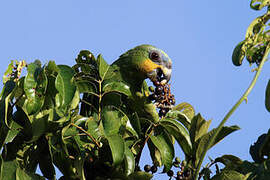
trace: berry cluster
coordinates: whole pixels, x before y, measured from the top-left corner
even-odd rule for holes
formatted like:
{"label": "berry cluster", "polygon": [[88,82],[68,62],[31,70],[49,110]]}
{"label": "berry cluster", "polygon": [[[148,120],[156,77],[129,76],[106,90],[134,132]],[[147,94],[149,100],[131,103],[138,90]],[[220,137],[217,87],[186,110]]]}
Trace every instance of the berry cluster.
{"label": "berry cluster", "polygon": [[150,172],[151,170],[152,174],[153,174],[157,172],[157,166],[155,165],[151,166],[149,165],[145,165],[144,168],[145,173],[146,172]]}
{"label": "berry cluster", "polygon": [[170,87],[170,85],[168,84],[163,84],[158,81],[156,81],[155,83],[154,81],[155,89],[151,86],[150,88],[149,86],[149,91],[153,93],[149,96],[149,100],[154,101],[154,102],[156,106],[159,110],[159,115],[160,117],[164,117],[166,114],[172,107],[175,103],[175,99],[173,94],[171,94]]}
{"label": "berry cluster", "polygon": [[[173,161],[173,166],[180,169],[180,171],[177,171],[177,173],[175,177],[176,180],[190,180],[191,178],[191,172],[189,168],[187,168],[187,164],[186,161],[182,161],[182,163],[181,163],[179,158],[177,157],[176,156],[174,163]],[[171,170],[170,169],[167,173],[167,174],[170,178],[173,177],[174,172]]]}

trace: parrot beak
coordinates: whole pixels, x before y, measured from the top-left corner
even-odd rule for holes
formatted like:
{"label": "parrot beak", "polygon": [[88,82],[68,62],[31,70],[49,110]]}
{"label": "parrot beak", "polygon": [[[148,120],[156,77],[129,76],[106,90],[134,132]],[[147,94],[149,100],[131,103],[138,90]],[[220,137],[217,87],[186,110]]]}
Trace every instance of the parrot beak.
{"label": "parrot beak", "polygon": [[166,67],[162,66],[159,68],[157,68],[152,71],[151,72],[147,74],[148,78],[154,83],[157,82],[161,82],[159,83],[164,84],[168,83],[171,77],[171,74],[172,70]]}

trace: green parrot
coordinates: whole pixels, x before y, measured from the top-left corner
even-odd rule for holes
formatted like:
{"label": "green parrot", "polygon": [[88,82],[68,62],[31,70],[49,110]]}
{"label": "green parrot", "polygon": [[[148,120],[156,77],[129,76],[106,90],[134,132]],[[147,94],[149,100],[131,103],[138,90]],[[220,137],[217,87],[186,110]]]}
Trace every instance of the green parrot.
{"label": "green parrot", "polygon": [[154,122],[157,122],[159,118],[155,105],[148,99],[149,94],[148,87],[146,83],[145,79],[149,78],[154,84],[158,82],[163,84],[167,83],[170,79],[172,70],[172,62],[168,55],[163,51],[151,45],[140,45],[128,51],[120,56],[116,61],[111,64],[109,68],[106,76],[104,82],[113,81],[117,81],[126,84],[130,92],[131,96],[127,98],[129,104],[131,104],[135,111],[138,113],[139,117],[143,117],[148,119]]}

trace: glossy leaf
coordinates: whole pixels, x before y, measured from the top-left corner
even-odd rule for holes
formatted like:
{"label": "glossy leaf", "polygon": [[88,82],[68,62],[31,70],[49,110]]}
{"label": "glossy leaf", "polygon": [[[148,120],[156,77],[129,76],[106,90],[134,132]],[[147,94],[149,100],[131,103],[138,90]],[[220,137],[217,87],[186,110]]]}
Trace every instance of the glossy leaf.
{"label": "glossy leaf", "polygon": [[101,133],[99,129],[98,124],[94,118],[93,117],[89,117],[86,122],[86,126],[88,127],[87,130],[87,132],[96,139],[100,138],[101,137]]}
{"label": "glossy leaf", "polygon": [[58,102],[58,106],[60,106],[65,110],[63,111],[67,110],[65,108],[69,105],[72,100],[74,96],[76,91],[76,87],[73,82],[72,79],[74,74],[74,70],[70,67],[65,65],[58,65],[59,71],[55,81],[55,86],[57,90],[59,93],[57,94],[56,101]]}
{"label": "glossy leaf", "polygon": [[99,72],[100,78],[103,80],[109,68],[110,67],[107,63],[103,58],[102,55],[98,55],[97,59],[97,63]]}
{"label": "glossy leaf", "polygon": [[270,80],[269,80],[266,88],[265,97],[265,104],[266,108],[270,113]]}
{"label": "glossy leaf", "polygon": [[247,41],[244,41],[246,40],[242,41],[238,44],[237,45],[234,49],[232,56],[232,61],[235,66],[239,66],[241,65],[246,53],[245,50],[245,42]]}
{"label": "glossy leaf", "polygon": [[128,86],[125,84],[121,82],[114,81],[109,83],[108,83],[103,86],[103,89],[104,93],[115,92],[121,93],[127,96],[131,96],[131,92],[130,91],[129,86]]}
{"label": "glossy leaf", "polygon": [[108,136],[115,134],[117,134],[121,125],[121,118],[123,117],[122,113],[115,109],[114,107],[110,106],[106,106],[102,111],[102,122],[104,130],[105,135]]}
{"label": "glossy leaf", "polygon": [[27,66],[27,74],[24,80],[24,90],[27,97],[25,104],[26,104],[26,109],[28,114],[31,115],[39,111],[42,107],[45,99],[44,95],[46,91],[48,81],[43,68],[40,67],[40,62],[36,62],[32,63]]}
{"label": "glossy leaf", "polygon": [[192,142],[195,142],[201,137],[205,134],[206,134],[211,123],[211,120],[207,121],[199,114],[197,115],[192,119],[190,131],[190,137]]}
{"label": "glossy leaf", "polygon": [[151,135],[150,138],[152,142],[157,148],[159,151],[161,155],[162,165],[163,163],[164,167],[163,172],[166,172],[170,170],[172,166],[172,162],[174,157],[174,149],[171,138],[169,136],[167,133],[167,132],[164,131],[157,135]]}
{"label": "glossy leaf", "polygon": [[180,122],[181,123],[188,129],[190,128],[190,124],[191,120],[182,112],[178,110],[172,110],[170,111],[166,114],[165,118],[174,119]]}
{"label": "glossy leaf", "polygon": [[154,164],[158,166],[162,166],[162,159],[161,154],[158,148],[150,141],[147,142],[147,143],[150,153],[151,158],[153,163]]}
{"label": "glossy leaf", "polygon": [[171,119],[165,118],[161,120],[160,123],[177,141],[178,143],[181,147],[183,151],[186,155],[190,155],[192,147],[191,141],[190,138],[188,131],[184,128],[182,124],[173,119]]}
{"label": "glossy leaf", "polygon": [[17,123],[13,121],[11,121],[10,126],[11,129],[9,130],[6,138],[5,143],[11,142],[20,131],[22,127],[23,126],[21,126]]}
{"label": "glossy leaf", "polygon": [[106,137],[109,143],[110,148],[111,150],[113,162],[114,165],[118,165],[121,164],[124,158],[125,152],[125,145],[124,141],[121,136],[117,134],[114,134]]}
{"label": "glossy leaf", "polygon": [[188,119],[190,124],[192,118],[194,117],[195,113],[195,111],[193,107],[188,103],[185,102],[181,103],[173,107],[172,110],[176,110],[181,112],[187,116],[188,117],[187,121]]}
{"label": "glossy leaf", "polygon": [[[202,153],[205,148],[207,148],[207,145],[209,141],[212,137],[216,130],[216,129],[217,128],[213,129],[206,134],[203,135],[198,141],[198,147],[196,153],[196,163],[195,163],[197,166],[198,161],[201,156]],[[237,126],[225,126],[223,127],[222,128],[220,132],[219,132],[214,140],[213,144],[211,145],[209,149],[219,142],[225,137],[235,131],[241,129]]]}
{"label": "glossy leaf", "polygon": [[135,159],[133,154],[125,142],[125,150],[124,159],[125,169],[124,171],[126,176],[127,176],[134,172],[135,168]]}

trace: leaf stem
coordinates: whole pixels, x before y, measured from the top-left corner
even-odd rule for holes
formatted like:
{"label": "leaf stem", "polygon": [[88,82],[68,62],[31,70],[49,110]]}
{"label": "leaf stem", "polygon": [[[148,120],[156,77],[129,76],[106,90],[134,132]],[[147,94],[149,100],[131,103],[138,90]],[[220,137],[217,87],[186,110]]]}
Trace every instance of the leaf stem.
{"label": "leaf stem", "polygon": [[147,130],[146,132],[146,136],[143,141],[142,144],[141,148],[138,154],[135,159],[136,166],[139,166],[139,163],[142,152],[144,148],[144,147],[149,139],[151,134],[153,133],[153,129],[154,125],[152,123]]}
{"label": "leaf stem", "polygon": [[90,138],[100,149],[100,143],[99,145],[98,141],[96,141],[96,139],[90,134],[82,128],[79,126],[73,123],[71,123],[71,125],[82,131],[89,137],[90,137]]}
{"label": "leaf stem", "polygon": [[206,154],[206,153],[213,143],[216,137],[221,130],[222,128],[229,118],[233,113],[239,106],[244,100],[247,100],[247,97],[253,88],[261,72],[263,66],[265,62],[266,61],[270,51],[270,47],[269,44],[266,48],[266,50],[262,60],[252,81],[250,85],[243,95],[242,96],[230,110],[223,119],[218,126],[216,131],[212,136],[208,143],[201,156],[198,164],[196,168],[194,179],[197,179],[203,161]]}

